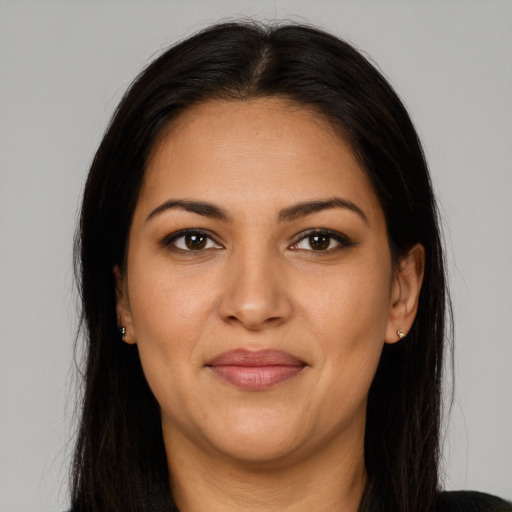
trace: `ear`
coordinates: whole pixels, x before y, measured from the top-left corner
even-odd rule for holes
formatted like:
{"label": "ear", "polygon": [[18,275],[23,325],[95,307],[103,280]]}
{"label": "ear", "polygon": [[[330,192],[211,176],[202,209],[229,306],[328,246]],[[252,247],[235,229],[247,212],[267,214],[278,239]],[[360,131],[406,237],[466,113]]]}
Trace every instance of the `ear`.
{"label": "ear", "polygon": [[425,255],[424,247],[418,243],[409,250],[406,255],[401,257],[394,276],[393,280],[391,296],[391,306],[386,333],[385,342],[390,344],[398,341],[402,338],[398,333],[399,329],[405,336],[410,331],[416,315],[421,287],[424,273]]}
{"label": "ear", "polygon": [[124,343],[132,344],[136,344],[133,327],[131,312],[129,304],[126,281],[126,277],[124,273],[118,265],[115,265],[113,269],[116,289],[116,312],[118,327],[120,328],[124,327],[126,329],[126,333],[123,339]]}

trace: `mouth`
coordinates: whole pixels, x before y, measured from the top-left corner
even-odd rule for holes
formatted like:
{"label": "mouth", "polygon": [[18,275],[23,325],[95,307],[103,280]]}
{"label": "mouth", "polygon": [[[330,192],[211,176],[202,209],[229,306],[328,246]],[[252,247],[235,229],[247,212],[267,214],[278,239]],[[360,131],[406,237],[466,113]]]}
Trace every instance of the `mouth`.
{"label": "mouth", "polygon": [[297,376],[307,365],[299,359],[285,352],[274,350],[251,351],[243,349],[239,349],[221,354],[206,364],[219,378],[241,389],[255,391],[264,390]]}

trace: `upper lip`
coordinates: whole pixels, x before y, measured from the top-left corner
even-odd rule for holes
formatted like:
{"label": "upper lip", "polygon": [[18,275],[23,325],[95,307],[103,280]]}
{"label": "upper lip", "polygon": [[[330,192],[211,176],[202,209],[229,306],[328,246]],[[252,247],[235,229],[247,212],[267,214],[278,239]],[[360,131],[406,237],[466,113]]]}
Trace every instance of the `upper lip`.
{"label": "upper lip", "polygon": [[206,366],[221,366],[225,365],[254,367],[273,366],[306,366],[305,362],[290,354],[279,350],[268,349],[264,350],[252,351],[245,349],[237,349],[220,354],[208,362]]}

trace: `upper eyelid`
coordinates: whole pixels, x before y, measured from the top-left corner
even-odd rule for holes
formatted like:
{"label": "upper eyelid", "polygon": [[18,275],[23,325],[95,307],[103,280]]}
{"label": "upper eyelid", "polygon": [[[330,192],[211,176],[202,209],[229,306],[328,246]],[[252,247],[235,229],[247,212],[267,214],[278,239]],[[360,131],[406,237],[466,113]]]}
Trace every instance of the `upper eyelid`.
{"label": "upper eyelid", "polygon": [[325,235],[336,239],[346,243],[352,243],[351,239],[343,233],[335,230],[324,228],[312,228],[301,232],[294,237],[294,244],[310,236],[317,235]]}
{"label": "upper eyelid", "polygon": [[214,243],[218,245],[223,246],[223,244],[219,241],[217,236],[208,230],[203,229],[199,228],[185,228],[169,234],[164,236],[160,239],[159,244],[165,246],[170,244],[176,240],[191,233],[201,234],[211,239]]}
{"label": "upper eyelid", "polygon": [[[292,237],[292,242],[288,245],[291,246],[296,245],[307,237],[320,234],[333,238],[342,244],[347,245],[352,245],[356,243],[343,233],[336,230],[325,228],[312,228],[301,231]],[[206,236],[218,245],[224,247],[225,245],[216,234],[206,229],[198,228],[184,228],[169,234],[160,239],[159,244],[164,246],[168,245],[177,239],[191,233],[196,233]]]}
{"label": "upper eyelid", "polygon": [[308,252],[312,251],[318,254],[330,254],[335,251],[349,248],[355,246],[358,242],[353,240],[343,233],[335,230],[324,228],[315,228],[304,231],[297,235],[294,241],[288,246],[292,250],[302,250],[297,248],[299,244],[309,237],[316,235],[324,235],[336,241],[337,245],[334,247],[328,249],[315,251],[312,249],[302,249]]}

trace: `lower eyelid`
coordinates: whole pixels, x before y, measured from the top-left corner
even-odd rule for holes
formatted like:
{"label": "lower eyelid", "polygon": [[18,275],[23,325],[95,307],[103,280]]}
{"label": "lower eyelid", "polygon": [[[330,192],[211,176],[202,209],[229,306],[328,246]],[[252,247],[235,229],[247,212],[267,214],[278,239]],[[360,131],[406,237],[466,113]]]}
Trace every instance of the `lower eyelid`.
{"label": "lower eyelid", "polygon": [[[159,241],[159,245],[164,248],[174,248],[180,251],[187,252],[201,252],[207,249],[221,249],[225,247],[215,239],[210,233],[201,230],[188,229],[170,234],[164,237]],[[302,250],[321,253],[322,252],[329,252],[338,248],[349,247],[358,243],[352,241],[347,237],[341,233],[334,233],[330,231],[322,230],[313,230],[304,234],[289,246],[290,249],[298,249],[298,245],[304,242],[309,238],[313,236],[324,236],[330,239],[330,244],[335,246],[324,249],[303,248]],[[176,242],[190,234],[195,234],[204,236],[208,239],[206,247],[195,250],[183,247],[178,247]],[[185,243],[183,239],[181,243]]]}
{"label": "lower eyelid", "polygon": [[[301,243],[305,241],[309,238],[315,236],[324,236],[328,238],[337,245],[330,247],[327,249],[315,251],[316,252],[327,252],[337,248],[349,247],[355,244],[355,242],[353,242],[347,237],[340,233],[324,230],[313,230],[304,234],[297,240],[291,245],[291,248],[295,248]],[[314,249],[303,249],[314,251]]]}
{"label": "lower eyelid", "polygon": [[[179,245],[185,245],[185,240],[186,235],[182,235],[173,239],[169,244],[173,245],[179,249],[185,251],[190,252],[194,252],[194,250],[189,248],[183,247],[179,247],[177,243],[177,241],[181,240],[181,244]],[[205,247],[201,248],[196,251],[199,252],[206,249],[216,248],[220,248],[219,244],[216,243],[211,237],[207,236],[206,238],[208,239]]]}
{"label": "lower eyelid", "polygon": [[[182,231],[168,235],[164,237],[160,240],[159,245],[164,248],[174,248],[180,250],[184,252],[194,252],[193,250],[186,248],[178,247],[177,243],[180,239],[184,239],[187,235],[194,234],[200,235],[206,237],[208,240],[207,244],[211,246],[196,251],[199,252],[206,249],[220,248],[224,247],[219,243],[218,243],[212,235],[206,232],[199,230],[188,229],[183,231]],[[212,243],[215,247],[211,247]]]}

